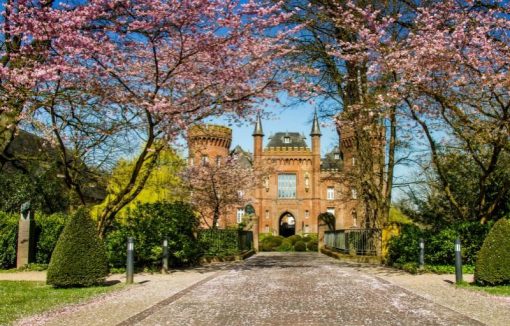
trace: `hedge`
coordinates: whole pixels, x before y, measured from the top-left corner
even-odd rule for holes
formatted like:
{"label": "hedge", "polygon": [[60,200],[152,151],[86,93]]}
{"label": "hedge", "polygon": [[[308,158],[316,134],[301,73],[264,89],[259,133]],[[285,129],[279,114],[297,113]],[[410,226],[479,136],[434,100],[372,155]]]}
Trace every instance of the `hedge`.
{"label": "hedge", "polygon": [[510,284],[510,222],[505,218],[501,218],[493,227],[486,238],[478,256],[475,267],[475,282],[481,285],[499,285]]}

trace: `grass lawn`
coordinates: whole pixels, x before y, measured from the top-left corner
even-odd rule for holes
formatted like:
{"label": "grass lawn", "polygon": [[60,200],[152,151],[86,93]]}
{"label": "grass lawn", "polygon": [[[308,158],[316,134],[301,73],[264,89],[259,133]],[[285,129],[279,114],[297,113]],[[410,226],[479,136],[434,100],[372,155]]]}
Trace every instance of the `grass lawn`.
{"label": "grass lawn", "polygon": [[479,286],[472,283],[468,283],[467,282],[460,284],[457,286],[471,290],[480,291],[486,292],[490,294],[502,296],[510,296],[510,285],[492,286]]}
{"label": "grass lawn", "polygon": [[67,304],[79,302],[94,296],[122,288],[124,284],[120,283],[112,286],[103,286],[86,288],[66,289],[55,289],[47,285],[43,282],[21,281],[0,281],[0,325],[5,325],[10,323],[17,319],[38,313]]}

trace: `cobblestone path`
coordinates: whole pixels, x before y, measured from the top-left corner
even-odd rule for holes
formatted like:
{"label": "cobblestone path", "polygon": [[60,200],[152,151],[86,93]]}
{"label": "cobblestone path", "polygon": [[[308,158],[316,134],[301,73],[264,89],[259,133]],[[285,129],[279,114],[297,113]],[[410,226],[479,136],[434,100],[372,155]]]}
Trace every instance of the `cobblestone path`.
{"label": "cobblestone path", "polygon": [[312,253],[263,253],[253,257],[229,270],[221,272],[139,314],[133,316],[122,324],[127,325],[255,325],[483,325],[477,321],[414,294],[373,275],[368,274],[323,255]]}

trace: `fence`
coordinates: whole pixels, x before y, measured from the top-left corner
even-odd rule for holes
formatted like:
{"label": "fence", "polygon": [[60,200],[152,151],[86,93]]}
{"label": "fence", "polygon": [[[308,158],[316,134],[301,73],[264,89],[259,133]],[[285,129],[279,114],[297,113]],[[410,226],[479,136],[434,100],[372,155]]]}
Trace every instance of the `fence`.
{"label": "fence", "polygon": [[241,231],[234,229],[203,229],[198,231],[197,237],[200,243],[204,255],[211,256],[225,256],[238,254],[240,252],[252,249],[253,247],[253,233],[250,231]]}
{"label": "fence", "polygon": [[326,231],[324,235],[324,245],[328,247],[344,253],[362,255],[377,255],[378,248],[381,248],[381,229],[341,229],[343,230],[330,231]]}

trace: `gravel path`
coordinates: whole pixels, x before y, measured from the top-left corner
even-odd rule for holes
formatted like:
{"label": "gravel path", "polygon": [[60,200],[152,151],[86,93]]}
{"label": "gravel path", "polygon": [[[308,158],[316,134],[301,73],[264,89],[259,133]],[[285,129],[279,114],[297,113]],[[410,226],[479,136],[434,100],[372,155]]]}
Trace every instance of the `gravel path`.
{"label": "gravel path", "polygon": [[169,275],[135,275],[136,284],[118,292],[105,295],[85,303],[74,305],[22,320],[17,325],[208,325],[376,325],[510,325],[510,299],[457,288],[452,283],[454,275],[412,275],[396,270],[372,265],[345,263],[316,253],[261,253],[245,261],[212,265],[205,267],[174,272]]}

